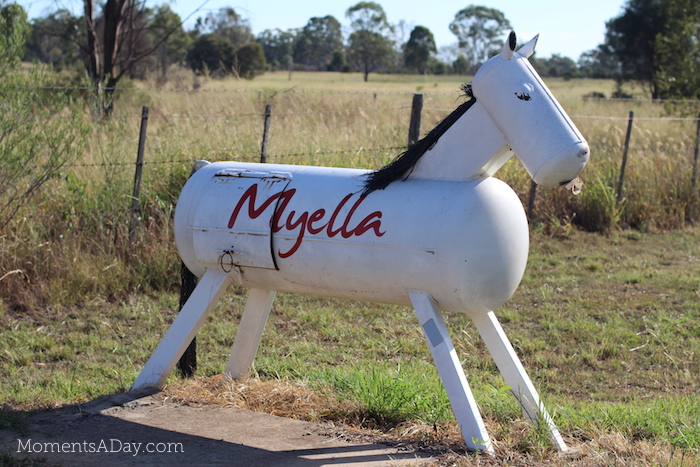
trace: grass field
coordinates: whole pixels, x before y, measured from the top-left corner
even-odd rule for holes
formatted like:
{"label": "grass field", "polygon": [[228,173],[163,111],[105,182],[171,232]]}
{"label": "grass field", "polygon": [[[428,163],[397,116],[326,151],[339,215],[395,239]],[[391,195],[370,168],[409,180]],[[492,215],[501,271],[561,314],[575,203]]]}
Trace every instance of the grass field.
{"label": "grass field", "polygon": [[[199,80],[199,91],[192,91],[193,77],[180,73],[170,83],[175,90],[158,90],[148,83],[136,83],[117,100],[115,119],[93,121],[91,137],[71,164],[55,177],[0,235],[0,401],[0,426],[20,427],[27,411],[86,401],[98,396],[127,390],[174,317],[178,299],[179,262],[172,238],[171,217],[179,191],[195,159],[255,161],[259,157],[263,104],[273,103],[270,157],[273,162],[375,168],[389,161],[405,147],[412,92],[426,93],[422,130],[427,131],[461,102],[458,87],[467,78],[372,75],[368,84],[355,74],[269,73],[253,81]],[[498,459],[506,463],[602,465],[696,465],[700,456],[700,248],[698,244],[696,193],[689,180],[695,140],[697,108],[644,101],[582,100],[592,92],[612,93],[614,83],[594,80],[549,80],[549,85],[592,145],[591,165],[584,171],[584,192],[576,199],[561,190],[539,190],[532,225],[531,255],[521,287],[497,314],[568,443],[582,450],[582,458],[559,461],[543,433],[527,425],[467,316],[449,314],[446,321],[496,446]],[[287,415],[315,420],[327,418],[426,441],[459,443],[454,421],[412,309],[290,295],[278,296],[256,361],[254,376],[264,384],[289,385],[314,396],[304,407],[286,408]],[[196,381],[169,380],[173,397],[223,399],[230,391],[214,381],[223,370],[242,310],[244,290],[228,292],[198,337],[200,367]],[[132,247],[127,234],[140,110],[146,104],[150,112],[140,227]],[[613,199],[629,110],[636,112],[624,197],[620,204]],[[498,172],[526,202],[531,180],[515,160]]]}
{"label": "grass field", "polygon": [[[699,295],[700,251],[697,228],[664,234],[617,233],[608,236],[572,231],[565,237],[534,236],[528,268],[520,289],[497,314],[568,443],[584,452],[581,465],[695,465],[700,447],[700,363],[700,314]],[[276,410],[299,418],[356,420],[358,425],[394,433],[411,426],[417,439],[458,443],[454,421],[412,309],[291,295],[280,295],[276,301],[255,364],[254,375],[264,381],[297,382],[316,395],[314,404]],[[0,319],[3,323],[0,389],[3,395],[5,424],[19,411],[79,402],[128,389],[172,319],[177,302],[176,293],[136,294],[115,303],[98,297],[78,307],[57,306],[20,313],[5,311]],[[500,454],[542,461],[556,459],[545,436],[528,427],[467,316],[449,313],[446,318],[458,353]],[[243,305],[244,291],[236,288],[226,295],[198,336],[199,377],[213,377],[223,371]],[[207,379],[187,383],[172,376],[173,395],[196,401],[206,392],[212,399],[225,397],[207,386]]]}

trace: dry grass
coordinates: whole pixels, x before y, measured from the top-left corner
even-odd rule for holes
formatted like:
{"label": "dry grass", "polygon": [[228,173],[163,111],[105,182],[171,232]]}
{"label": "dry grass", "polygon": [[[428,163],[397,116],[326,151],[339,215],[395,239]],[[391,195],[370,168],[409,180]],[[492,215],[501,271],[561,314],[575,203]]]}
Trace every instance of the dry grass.
{"label": "dry grass", "polygon": [[661,465],[672,467],[692,467],[697,465],[696,459],[663,443],[631,439],[617,432],[575,433],[565,438],[570,452],[561,453],[534,441],[538,435],[530,423],[522,419],[504,427],[492,419],[484,420],[490,433],[500,430],[501,439],[493,440],[495,452],[493,456],[465,452],[462,437],[455,422],[437,426],[418,421],[410,421],[389,429],[370,426],[358,417],[359,409],[351,404],[339,403],[327,394],[322,396],[305,384],[286,380],[265,381],[255,378],[233,381],[219,375],[175,383],[164,388],[162,395],[171,402],[204,408],[215,406],[228,406],[321,424],[329,434],[356,443],[379,443],[423,452],[431,457],[422,465],[439,467],[494,466],[512,465],[533,467],[540,466],[569,466],[582,467],[615,466],[653,467]]}
{"label": "dry grass", "polygon": [[614,431],[591,433],[574,433],[566,439],[570,452],[559,453],[534,441],[538,435],[532,424],[522,419],[505,427],[494,420],[486,418],[485,423],[489,432],[500,433],[500,440],[494,440],[495,456],[467,454],[456,422],[438,426],[419,421],[410,421],[389,429],[369,425],[357,415],[362,409],[347,402],[340,402],[328,393],[320,393],[302,382],[281,379],[264,381],[258,378],[247,378],[234,381],[222,375],[209,377],[177,382],[164,388],[164,396],[174,402],[200,406],[230,406],[295,419],[323,423],[329,431],[355,442],[374,442],[406,447],[431,452],[433,457],[427,465],[444,466],[501,466],[505,465],[534,466],[544,465],[585,467],[604,466],[626,466],[647,467],[664,466],[687,467],[696,466],[698,461],[664,443],[632,439]]}

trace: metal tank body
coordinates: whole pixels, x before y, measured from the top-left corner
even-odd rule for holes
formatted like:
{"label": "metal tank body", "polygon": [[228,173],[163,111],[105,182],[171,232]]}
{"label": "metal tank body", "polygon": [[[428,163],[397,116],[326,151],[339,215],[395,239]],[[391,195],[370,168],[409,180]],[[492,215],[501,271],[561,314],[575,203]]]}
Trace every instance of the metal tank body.
{"label": "metal tank body", "polygon": [[181,257],[189,269],[198,276],[213,268],[232,274],[238,284],[245,287],[410,305],[408,290],[419,290],[430,294],[443,310],[486,313],[499,307],[513,294],[521,279],[526,265],[529,237],[526,217],[520,200],[508,185],[492,177],[468,181],[429,180],[412,177],[362,198],[365,170],[250,163],[218,162],[203,167],[192,176],[183,189],[175,212],[175,238]]}

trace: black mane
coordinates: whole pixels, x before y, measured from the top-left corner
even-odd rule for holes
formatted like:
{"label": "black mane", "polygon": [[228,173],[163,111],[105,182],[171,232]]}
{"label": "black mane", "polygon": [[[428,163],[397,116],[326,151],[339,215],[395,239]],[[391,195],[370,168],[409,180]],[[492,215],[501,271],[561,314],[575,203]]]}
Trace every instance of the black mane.
{"label": "black mane", "polygon": [[389,164],[367,175],[364,189],[362,195],[365,196],[373,191],[384,189],[391,183],[402,178],[407,178],[418,161],[459,118],[477,101],[472,96],[470,100],[462,104],[444,119],[423,138],[411,146],[405,151],[398,156]]}

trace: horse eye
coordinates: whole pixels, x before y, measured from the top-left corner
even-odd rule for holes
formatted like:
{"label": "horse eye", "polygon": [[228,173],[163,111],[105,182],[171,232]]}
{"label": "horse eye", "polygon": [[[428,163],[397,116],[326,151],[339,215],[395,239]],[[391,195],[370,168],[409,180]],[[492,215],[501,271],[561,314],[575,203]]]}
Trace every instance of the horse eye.
{"label": "horse eye", "polygon": [[516,97],[521,100],[525,101],[529,101],[533,98],[534,92],[534,86],[529,83],[520,83],[519,88],[515,93]]}

